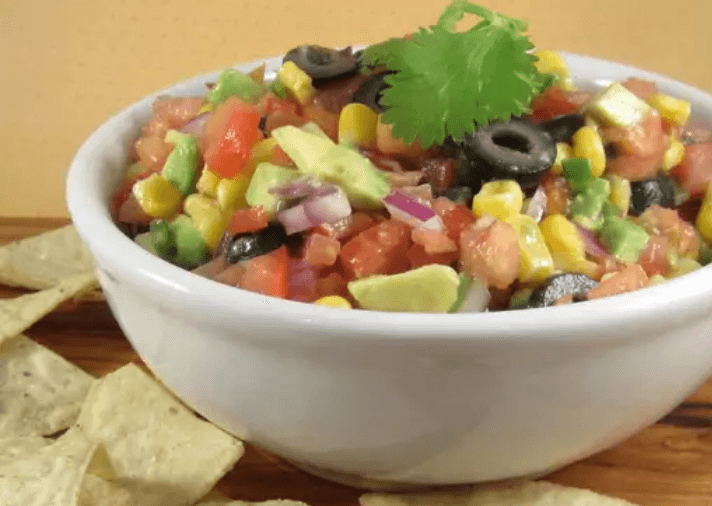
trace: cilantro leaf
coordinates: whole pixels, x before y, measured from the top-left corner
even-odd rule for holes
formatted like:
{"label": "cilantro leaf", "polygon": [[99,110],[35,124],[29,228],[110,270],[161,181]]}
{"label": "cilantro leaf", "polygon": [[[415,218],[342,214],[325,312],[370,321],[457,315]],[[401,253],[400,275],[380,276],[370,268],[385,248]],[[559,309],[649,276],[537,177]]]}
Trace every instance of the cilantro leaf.
{"label": "cilantro leaf", "polygon": [[[447,136],[457,139],[492,121],[503,120],[528,112],[532,97],[549,84],[550,80],[538,72],[533,64],[536,58],[528,52],[534,47],[530,40],[521,33],[527,26],[526,22],[507,17],[463,0],[456,0],[442,12],[438,24],[420,30],[407,39],[390,39],[384,43],[365,49],[363,61],[368,65],[383,65],[395,72],[384,80],[390,87],[384,91],[381,101],[385,108],[384,121],[393,125],[393,134],[409,143],[417,138],[424,147],[442,143]],[[474,27],[463,32],[454,32],[456,23],[467,13],[483,18]]]}

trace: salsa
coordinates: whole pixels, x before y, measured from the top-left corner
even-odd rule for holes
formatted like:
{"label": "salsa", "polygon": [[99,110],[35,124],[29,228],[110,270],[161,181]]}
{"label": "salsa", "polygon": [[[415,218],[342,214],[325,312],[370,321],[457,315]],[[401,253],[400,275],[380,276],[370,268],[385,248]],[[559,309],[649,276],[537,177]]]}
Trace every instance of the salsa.
{"label": "salsa", "polygon": [[[391,311],[456,312],[517,309],[576,303],[639,289],[689,272],[709,263],[712,239],[712,143],[708,127],[689,123],[691,103],[660,92],[655,83],[632,78],[593,92],[575,88],[563,59],[555,51],[525,51],[529,88],[519,114],[506,109],[519,97],[497,96],[473,112],[464,130],[452,110],[456,100],[442,106],[443,126],[433,129],[431,116],[421,122],[398,101],[420,80],[407,81],[406,49],[413,35],[355,52],[305,44],[287,53],[274,79],[266,79],[263,65],[246,74],[226,69],[201,97],[162,97],[153,103],[153,114],[134,143],[133,159],[111,201],[116,222],[132,239],[162,259],[214,281],[275,297],[336,307]],[[472,12],[486,19],[478,30],[503,26],[516,43],[523,25],[465,2],[455,3],[459,16]],[[452,36],[445,14],[430,35]],[[473,76],[472,93],[484,89]],[[493,16],[510,21],[490,26]]]}

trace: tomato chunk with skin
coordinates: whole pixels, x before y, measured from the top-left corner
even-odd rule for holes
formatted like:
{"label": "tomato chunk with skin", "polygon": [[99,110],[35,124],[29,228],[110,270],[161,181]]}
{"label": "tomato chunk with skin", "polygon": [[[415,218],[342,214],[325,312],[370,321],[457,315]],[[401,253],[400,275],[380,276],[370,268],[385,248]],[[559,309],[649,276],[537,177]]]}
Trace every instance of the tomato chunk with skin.
{"label": "tomato chunk with skin", "polygon": [[406,252],[406,256],[412,269],[432,264],[451,265],[459,258],[459,250],[439,253],[428,253],[421,244],[414,243]]}
{"label": "tomato chunk with skin", "polygon": [[237,209],[231,217],[228,225],[226,231],[230,233],[231,235],[256,232],[267,227],[269,223],[269,218],[261,205],[256,207]]}
{"label": "tomato chunk with skin", "polygon": [[654,177],[661,166],[667,149],[668,139],[664,133],[661,117],[657,112],[652,111],[641,123],[623,129],[611,128],[604,131],[603,135],[620,147],[622,152],[607,162],[607,173],[614,174],[633,181],[638,181]]}
{"label": "tomato chunk with skin", "polygon": [[473,223],[474,223],[476,218],[470,209],[461,204],[455,204],[452,208],[442,214],[438,213],[437,205],[434,209],[435,211],[439,215],[443,223],[447,236],[456,243],[459,244],[462,231]]}
{"label": "tomato chunk with skin", "polygon": [[317,268],[328,267],[334,265],[338,257],[341,245],[338,239],[314,233],[309,236],[304,247],[304,259],[310,265]]}
{"label": "tomato chunk with skin", "polygon": [[288,291],[288,263],[289,259],[286,247],[283,246],[273,252],[255,257],[244,262],[246,269],[240,281],[240,287],[252,291],[275,297],[286,298]]}
{"label": "tomato chunk with skin", "polygon": [[599,285],[587,292],[587,299],[593,299],[600,298],[624,293],[642,288],[648,283],[648,277],[643,268],[637,264],[632,264],[625,267],[599,283]]}
{"label": "tomato chunk with skin", "polygon": [[541,94],[533,99],[531,106],[532,111],[531,116],[536,121],[545,121],[559,115],[570,114],[576,113],[580,108],[581,104],[569,93],[564,90],[559,86],[553,85],[546,90]]}
{"label": "tomato chunk with skin", "polygon": [[361,278],[376,274],[394,274],[408,269],[408,259],[404,256],[411,244],[410,233],[410,227],[404,223],[394,220],[386,220],[367,229],[354,237],[342,246],[339,256],[340,264],[349,279]]}
{"label": "tomato chunk with skin", "polygon": [[237,175],[247,165],[252,147],[262,136],[259,126],[261,115],[255,106],[243,103],[235,97],[230,97],[216,109],[206,125],[206,131],[201,141],[205,161],[212,172],[224,178],[231,178]]}
{"label": "tomato chunk with skin", "polygon": [[650,277],[656,275],[666,275],[671,271],[670,258],[670,245],[669,241],[666,237],[659,235],[653,235],[650,238],[647,246],[640,255],[638,262],[645,272]]}
{"label": "tomato chunk with skin", "polygon": [[520,251],[516,232],[512,226],[499,220],[483,227],[476,223],[462,231],[460,242],[460,263],[463,271],[479,279],[489,286],[501,289],[506,289],[515,281],[519,273],[520,261]]}
{"label": "tomato chunk with skin", "polygon": [[682,162],[671,170],[673,174],[684,188],[688,190],[693,197],[698,197],[704,195],[708,184],[712,179],[712,142],[706,142],[702,143],[685,145],[685,154]]}

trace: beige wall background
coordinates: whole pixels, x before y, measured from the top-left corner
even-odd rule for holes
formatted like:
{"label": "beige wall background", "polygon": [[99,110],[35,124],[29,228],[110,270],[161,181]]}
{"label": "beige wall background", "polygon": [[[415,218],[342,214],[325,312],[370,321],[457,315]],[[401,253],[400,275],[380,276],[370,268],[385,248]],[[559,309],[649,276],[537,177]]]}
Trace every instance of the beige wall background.
{"label": "beige wall background", "polygon": [[[67,217],[64,199],[64,178],[69,162],[83,140],[109,116],[148,93],[189,76],[284,51],[305,42],[337,46],[360,42],[376,42],[434,22],[447,1],[363,0],[356,2],[327,2],[315,0],[0,0],[0,217]],[[645,1],[607,0],[479,0],[483,5],[530,21],[530,34],[538,47],[568,50],[621,61],[676,77],[712,92],[712,0]]]}

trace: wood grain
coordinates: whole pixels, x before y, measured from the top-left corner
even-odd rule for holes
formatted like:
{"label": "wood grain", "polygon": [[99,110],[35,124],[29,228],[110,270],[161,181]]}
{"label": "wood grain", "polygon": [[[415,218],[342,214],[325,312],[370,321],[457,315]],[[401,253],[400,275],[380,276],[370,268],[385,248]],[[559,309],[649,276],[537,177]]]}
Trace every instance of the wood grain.
{"label": "wood grain", "polygon": [[[712,381],[709,381],[671,413],[657,423],[619,445],[551,474],[547,479],[566,485],[587,488],[605,494],[626,499],[643,506],[712,506]],[[129,362],[141,363],[103,301],[91,300],[64,305],[29,329],[26,334],[96,376],[104,375]],[[299,471],[275,456],[248,445],[245,455],[236,466],[218,485],[219,490],[232,498],[255,501],[282,498],[301,500],[315,506],[356,506],[360,490],[334,484]],[[64,225],[67,220],[21,219],[0,219],[0,244]],[[0,287],[0,298],[20,295],[27,291]]]}

